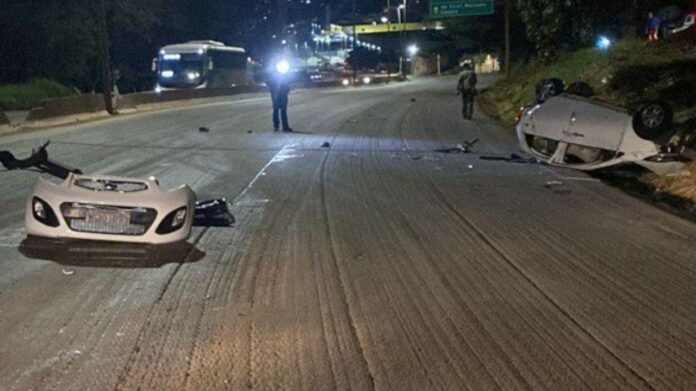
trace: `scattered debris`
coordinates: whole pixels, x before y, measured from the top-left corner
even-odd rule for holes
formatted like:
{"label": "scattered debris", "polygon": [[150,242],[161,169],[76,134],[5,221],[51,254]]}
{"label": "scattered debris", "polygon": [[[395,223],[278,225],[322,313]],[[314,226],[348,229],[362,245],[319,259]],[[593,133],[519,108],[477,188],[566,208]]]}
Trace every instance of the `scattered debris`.
{"label": "scattered debris", "polygon": [[412,102],[416,102],[416,98],[411,98],[410,102],[411,101]]}
{"label": "scattered debris", "polygon": [[592,182],[601,182],[599,179],[590,177],[560,177],[560,179],[569,181],[573,181]]}
{"label": "scattered debris", "polygon": [[67,276],[73,275],[75,272],[74,270],[70,269],[62,269],[62,273]]}
{"label": "scattered debris", "polygon": [[412,159],[415,160],[419,160],[424,158],[424,156],[420,155],[416,156],[413,156]]}
{"label": "scattered debris", "polygon": [[465,142],[456,146],[456,147],[436,149],[434,152],[443,153],[471,153],[471,148],[475,146],[479,139],[473,139],[475,140]]}
{"label": "scattered debris", "polygon": [[513,153],[509,157],[503,156],[480,156],[480,160],[501,161],[514,163],[537,164],[541,164],[538,160],[534,158],[524,158],[518,155]]}
{"label": "scattered debris", "polygon": [[206,133],[210,131],[210,129],[206,127],[199,127],[199,132],[204,132]]}
{"label": "scattered debris", "polygon": [[251,130],[247,130],[247,134],[251,134],[254,132]]}
{"label": "scattered debris", "polygon": [[320,146],[323,148],[330,148],[331,144],[329,142],[325,142]]}
{"label": "scattered debris", "polygon": [[560,181],[552,180],[554,181],[547,181],[544,186],[547,188],[551,188],[557,186],[563,186],[564,184],[564,182]]}
{"label": "scattered debris", "polygon": [[547,181],[544,186],[546,188],[550,189],[554,189],[553,192],[555,194],[570,194],[571,190],[566,187],[565,188],[565,183],[562,181],[554,180],[550,180],[552,181]]}

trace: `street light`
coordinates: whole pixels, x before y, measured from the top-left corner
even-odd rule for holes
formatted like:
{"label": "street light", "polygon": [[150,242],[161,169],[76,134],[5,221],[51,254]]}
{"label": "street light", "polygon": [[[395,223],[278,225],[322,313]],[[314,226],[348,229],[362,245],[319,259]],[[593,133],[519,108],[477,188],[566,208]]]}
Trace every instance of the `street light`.
{"label": "street light", "polygon": [[419,51],[420,50],[418,46],[414,44],[408,47],[407,50],[410,57],[414,57]]}

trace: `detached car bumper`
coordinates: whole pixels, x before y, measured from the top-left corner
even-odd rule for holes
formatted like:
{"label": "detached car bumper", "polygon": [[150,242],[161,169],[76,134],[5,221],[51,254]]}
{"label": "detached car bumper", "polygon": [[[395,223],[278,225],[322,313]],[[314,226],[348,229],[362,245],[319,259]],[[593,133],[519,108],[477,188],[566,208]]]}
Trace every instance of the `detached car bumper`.
{"label": "detached car bumper", "polygon": [[[64,182],[55,184],[41,177],[26,202],[25,221],[27,235],[49,238],[76,239],[132,243],[161,244],[177,242],[187,239],[190,234],[193,222],[196,195],[190,187],[184,186],[168,191],[161,190],[156,180],[140,181],[123,178],[70,175]],[[113,184],[141,187],[125,191],[114,190]],[[81,181],[92,184],[96,183],[100,188],[96,190],[77,185]]]}

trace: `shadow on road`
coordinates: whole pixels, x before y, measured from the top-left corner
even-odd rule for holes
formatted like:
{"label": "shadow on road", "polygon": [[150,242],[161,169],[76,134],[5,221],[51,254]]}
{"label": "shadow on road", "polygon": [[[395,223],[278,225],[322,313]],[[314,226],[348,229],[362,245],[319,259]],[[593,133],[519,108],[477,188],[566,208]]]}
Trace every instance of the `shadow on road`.
{"label": "shadow on road", "polygon": [[164,245],[150,245],[101,242],[54,240],[32,237],[28,237],[20,243],[19,251],[28,258],[50,261],[65,266],[88,267],[123,268],[158,268],[170,263],[193,263],[201,260],[206,254],[187,242]]}

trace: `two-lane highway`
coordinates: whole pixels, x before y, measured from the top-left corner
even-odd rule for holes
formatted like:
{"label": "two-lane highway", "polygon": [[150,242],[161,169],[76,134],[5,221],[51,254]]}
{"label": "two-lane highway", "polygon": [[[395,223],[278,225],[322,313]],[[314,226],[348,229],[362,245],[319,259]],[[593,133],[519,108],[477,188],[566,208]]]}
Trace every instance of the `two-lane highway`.
{"label": "two-lane highway", "polygon": [[[696,227],[575,172],[539,165],[480,160],[480,155],[507,155],[518,150],[512,132],[476,114],[473,122],[462,121],[453,77],[442,77],[368,88],[298,91],[291,96],[290,117],[295,133],[272,132],[269,97],[262,97],[118,118],[105,121],[0,138],[0,148],[25,156],[39,139],[49,137],[51,157],[90,172],[140,177],[156,176],[166,188],[188,182],[201,197],[227,197],[237,219],[233,227],[196,227],[186,247],[152,253],[105,244],[43,247],[24,237],[23,218],[25,198],[39,173],[11,171],[0,174],[0,389],[15,390],[205,390],[352,389],[356,390],[619,389],[694,389],[696,381]],[[442,154],[433,150],[480,138],[471,154]],[[550,181],[562,181],[562,186],[544,186]]]}

